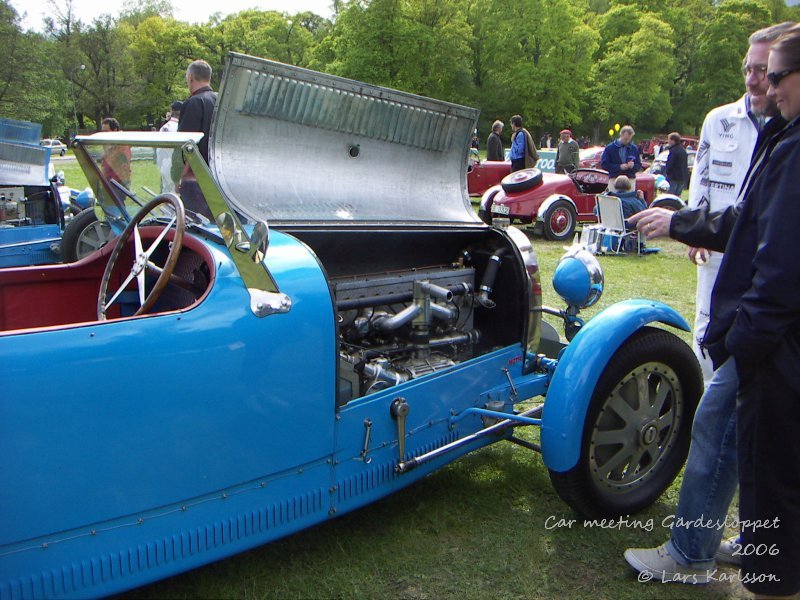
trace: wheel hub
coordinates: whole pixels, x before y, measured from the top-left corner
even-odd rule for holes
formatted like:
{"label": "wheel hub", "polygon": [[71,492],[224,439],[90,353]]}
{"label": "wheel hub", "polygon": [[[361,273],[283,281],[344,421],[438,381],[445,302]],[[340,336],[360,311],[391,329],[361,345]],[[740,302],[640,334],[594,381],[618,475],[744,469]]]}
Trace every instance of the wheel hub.
{"label": "wheel hub", "polygon": [[658,438],[658,429],[655,422],[649,422],[641,429],[640,434],[640,444],[644,446],[648,446],[654,443]]}
{"label": "wheel hub", "polygon": [[676,443],[683,406],[682,394],[676,373],[664,364],[656,363],[646,363],[638,367],[624,378],[609,395],[601,412],[598,416],[592,434],[589,460],[593,479],[597,485],[613,493],[625,493],[632,487],[641,485],[655,474]]}

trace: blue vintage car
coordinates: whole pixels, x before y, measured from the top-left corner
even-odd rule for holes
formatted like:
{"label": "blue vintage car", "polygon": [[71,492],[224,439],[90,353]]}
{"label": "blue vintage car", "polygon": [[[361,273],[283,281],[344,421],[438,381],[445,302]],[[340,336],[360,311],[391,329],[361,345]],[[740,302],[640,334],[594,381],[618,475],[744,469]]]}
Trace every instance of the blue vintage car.
{"label": "blue vintage car", "polygon": [[[76,263],[0,270],[0,358],[3,368],[0,419],[0,598],[85,597],[112,594],[209,563],[347,513],[417,481],[466,453],[502,440],[540,451],[559,495],[586,516],[627,514],[649,506],[672,481],[685,461],[701,380],[693,353],[668,327],[689,330],[677,312],[655,301],[632,300],[613,305],[584,325],[576,311],[598,300],[604,283],[598,262],[578,248],[566,253],[553,277],[567,303],[565,311],[542,307],[536,253],[520,230],[483,224],[469,206],[463,165],[478,113],[474,110],[241,55],[230,56],[209,140],[210,166],[197,153],[201,134],[102,133],[77,138],[74,149],[117,240]],[[137,147],[165,150],[164,164],[136,161],[128,175],[114,172],[114,156]],[[543,311],[563,316],[571,342],[567,346],[542,319]],[[514,435],[517,427],[541,427],[541,446]],[[59,365],[58,379],[42,380],[42,365]],[[162,177],[171,172],[178,193]]]}
{"label": "blue vintage car", "polygon": [[111,230],[102,222],[98,221],[90,207],[91,197],[88,193],[71,190],[64,186],[63,173],[56,173],[50,158],[52,146],[39,144],[41,125],[23,121],[0,119],[0,267],[35,265],[65,261],[71,262],[79,259],[108,242],[113,236]]}

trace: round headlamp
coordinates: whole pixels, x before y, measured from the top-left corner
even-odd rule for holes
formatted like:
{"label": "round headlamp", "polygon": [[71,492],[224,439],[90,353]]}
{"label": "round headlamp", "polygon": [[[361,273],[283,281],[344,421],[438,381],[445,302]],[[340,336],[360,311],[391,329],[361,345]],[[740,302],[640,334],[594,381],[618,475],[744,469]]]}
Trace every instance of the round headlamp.
{"label": "round headlamp", "polygon": [[599,262],[594,255],[582,247],[576,246],[568,250],[559,261],[553,276],[553,285],[555,290],[570,307],[575,307],[579,309],[590,307],[598,301],[602,295],[604,284],[604,275]]}

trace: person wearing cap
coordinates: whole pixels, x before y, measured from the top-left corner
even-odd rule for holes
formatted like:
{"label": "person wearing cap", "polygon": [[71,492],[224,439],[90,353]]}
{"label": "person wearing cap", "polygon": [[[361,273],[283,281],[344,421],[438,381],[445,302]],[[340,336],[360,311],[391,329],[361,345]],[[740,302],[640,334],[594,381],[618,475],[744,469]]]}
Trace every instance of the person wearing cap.
{"label": "person wearing cap", "polygon": [[[162,193],[174,193],[176,186],[171,174],[172,160],[172,150],[163,148],[156,149],[156,158],[161,174],[161,189]],[[178,129],[178,124],[181,110],[183,106],[182,102],[177,100],[171,103],[170,111],[167,113],[168,119],[160,129],[159,132],[176,132]]]}
{"label": "person wearing cap", "polygon": [[579,147],[576,141],[572,137],[572,133],[569,129],[565,129],[560,132],[560,141],[557,148],[557,152],[555,170],[556,173],[570,173],[578,168],[579,164]]}

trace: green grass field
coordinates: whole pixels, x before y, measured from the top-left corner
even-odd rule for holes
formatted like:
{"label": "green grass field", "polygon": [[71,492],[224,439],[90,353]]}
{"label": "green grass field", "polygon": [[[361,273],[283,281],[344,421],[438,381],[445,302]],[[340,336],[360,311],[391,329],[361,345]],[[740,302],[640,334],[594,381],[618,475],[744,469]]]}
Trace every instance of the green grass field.
{"label": "green grass field", "polygon": [[[747,597],[731,569],[721,570],[718,577],[730,579],[698,588],[658,583],[640,584],[621,556],[626,547],[658,545],[670,534],[661,522],[675,511],[679,482],[675,483],[657,503],[644,513],[630,517],[639,523],[613,528],[585,527],[580,519],[571,527],[552,527],[557,520],[577,517],[555,494],[539,455],[506,442],[471,454],[402,492],[350,514],[266,546],[130,593],[129,598],[385,598],[435,599],[442,598],[579,598],[606,599]],[[606,293],[592,314],[621,299],[646,296],[672,304],[691,322],[694,306],[695,273],[681,245],[667,241],[658,255],[600,258],[606,274]],[[563,250],[563,245],[536,240],[547,305],[561,306],[548,281]],[[535,440],[539,433],[529,428],[524,435]]]}

